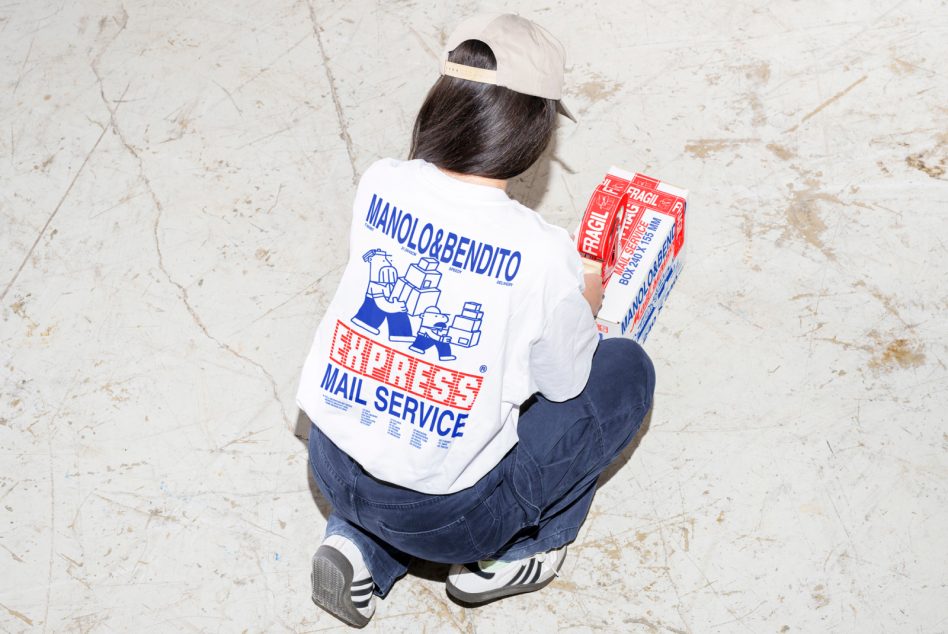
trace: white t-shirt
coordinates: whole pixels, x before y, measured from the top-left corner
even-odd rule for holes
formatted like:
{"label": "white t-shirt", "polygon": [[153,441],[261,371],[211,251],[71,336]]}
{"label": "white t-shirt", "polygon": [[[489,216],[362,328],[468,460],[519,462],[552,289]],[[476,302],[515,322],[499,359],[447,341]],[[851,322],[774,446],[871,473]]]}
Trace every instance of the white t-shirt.
{"label": "white t-shirt", "polygon": [[495,466],[517,441],[518,407],[537,391],[553,401],[575,397],[586,385],[598,336],[588,303],[584,300],[582,265],[568,234],[494,187],[471,184],[448,176],[428,162],[385,159],[374,163],[362,177],[354,202],[348,261],[337,291],[321,321],[302,373],[297,403],[322,431],[375,478],[426,493],[444,494],[470,487]]}

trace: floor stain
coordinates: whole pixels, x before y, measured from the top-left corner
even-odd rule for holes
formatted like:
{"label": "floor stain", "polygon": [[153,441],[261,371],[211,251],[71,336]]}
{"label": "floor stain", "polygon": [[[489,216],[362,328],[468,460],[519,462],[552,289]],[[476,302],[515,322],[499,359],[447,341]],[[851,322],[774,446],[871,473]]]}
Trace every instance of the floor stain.
{"label": "floor stain", "polygon": [[923,366],[926,359],[923,346],[919,344],[914,344],[907,339],[898,338],[891,341],[876,351],[877,356],[870,361],[869,366],[878,369],[892,369],[899,367],[904,369]]}
{"label": "floor stain", "polygon": [[831,602],[825,592],[824,585],[820,584],[815,586],[811,595],[815,603],[815,608],[819,609],[827,606]]}
{"label": "floor stain", "polygon": [[868,286],[865,281],[860,280],[852,284],[853,288],[864,288],[880,303],[886,312],[900,321],[904,327],[911,331],[915,331],[915,326],[904,319],[897,307],[895,297],[884,294],[879,290]]}
{"label": "floor stain", "polygon": [[55,161],[56,154],[54,153],[47,158],[41,163],[33,166],[33,171],[49,172],[48,167]]}
{"label": "floor stain", "polygon": [[111,401],[118,403],[129,401],[131,397],[129,391],[124,387],[113,382],[109,382],[101,386],[101,390],[107,393]]}
{"label": "floor stain", "polygon": [[818,191],[818,183],[814,180],[810,180],[805,189],[791,191],[789,203],[784,212],[787,224],[783,234],[778,240],[778,245],[790,238],[796,237],[819,250],[828,260],[837,260],[834,251],[823,239],[823,235],[828,227],[822,217],[818,203],[827,202],[841,207],[845,205],[838,197]]}
{"label": "floor stain", "polygon": [[11,308],[16,315],[25,320],[29,320],[29,316],[27,314],[25,310],[25,304],[27,297],[19,299],[11,305]]}
{"label": "floor stain", "polygon": [[927,359],[923,343],[900,337],[890,338],[881,334],[875,330],[870,330],[861,342],[844,341],[835,336],[830,338],[822,337],[815,340],[823,341],[839,346],[845,350],[858,350],[869,353],[871,357],[868,363],[868,367],[877,371],[892,371],[899,368],[903,369],[916,368],[925,364]]}
{"label": "floor stain", "polygon": [[684,150],[696,158],[704,159],[715,153],[737,146],[747,144],[760,142],[760,139],[750,138],[744,138],[740,139],[697,139],[686,144]]}
{"label": "floor stain", "polygon": [[793,151],[785,147],[775,143],[770,143],[765,147],[769,150],[778,158],[784,161],[789,161],[797,155]]}
{"label": "floor stain", "polygon": [[771,76],[771,69],[770,64],[764,61],[758,62],[758,63],[746,65],[742,67],[747,78],[754,80],[762,84],[768,82]]}
{"label": "floor stain", "polygon": [[854,82],[844,89],[828,99],[824,101],[813,110],[803,117],[800,122],[788,130],[788,132],[794,132],[804,123],[830,105],[847,94],[857,86],[867,79],[868,75],[865,75]]}
{"label": "floor stain", "polygon": [[935,138],[935,145],[929,149],[908,155],[905,159],[906,164],[910,167],[924,173],[930,177],[939,180],[947,180],[943,178],[948,170],[948,131],[937,135]]}
{"label": "floor stain", "polygon": [[761,127],[767,122],[766,111],[763,103],[759,95],[755,94],[748,95],[748,100],[753,113],[753,116],[751,122],[754,127]]}
{"label": "floor stain", "polygon": [[742,231],[749,244],[753,240],[756,223],[756,218],[758,211],[754,206],[749,204],[749,205],[742,207],[743,211],[742,216]]}
{"label": "floor stain", "polygon": [[896,74],[902,76],[914,73],[917,69],[916,66],[904,60],[893,57],[889,68]]}
{"label": "floor stain", "polygon": [[911,167],[922,172],[935,179],[940,179],[946,174],[946,165],[948,165],[948,156],[944,157],[936,164],[929,165],[923,159],[924,153],[911,155],[906,157],[906,163]]}
{"label": "floor stain", "polygon": [[658,625],[646,619],[642,618],[627,618],[622,621],[626,624],[634,624],[643,625],[648,628],[650,632],[660,632],[660,629]]}
{"label": "floor stain", "polygon": [[31,627],[33,625],[33,621],[23,613],[11,608],[7,607],[6,605],[0,604],[0,605],[9,615],[14,617],[22,621]]}
{"label": "floor stain", "polygon": [[27,323],[26,337],[32,337],[39,325],[37,322],[33,320],[27,312],[25,307],[27,302],[30,298],[32,294],[27,294],[26,296],[19,299],[11,305],[11,308],[15,314]]}
{"label": "floor stain", "polygon": [[597,103],[603,101],[616,94],[621,87],[621,84],[611,82],[600,76],[593,75],[591,79],[578,86],[577,92],[587,100],[592,103]]}

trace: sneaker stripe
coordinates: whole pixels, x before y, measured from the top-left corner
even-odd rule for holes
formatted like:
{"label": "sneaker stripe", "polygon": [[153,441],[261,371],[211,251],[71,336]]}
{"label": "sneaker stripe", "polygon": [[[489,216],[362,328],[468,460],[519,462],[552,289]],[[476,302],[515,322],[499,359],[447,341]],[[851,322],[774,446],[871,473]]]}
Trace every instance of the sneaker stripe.
{"label": "sneaker stripe", "polygon": [[362,589],[351,589],[351,594],[353,597],[370,596],[374,589],[371,587],[367,587]]}
{"label": "sneaker stripe", "polygon": [[365,600],[357,601],[353,601],[353,606],[358,609],[362,609],[368,607],[371,601],[371,596]]}
{"label": "sneaker stripe", "polygon": [[505,587],[510,586],[515,584],[520,576],[526,568],[526,564],[522,564],[512,579],[503,586]]}
{"label": "sneaker stripe", "polygon": [[506,586],[518,585],[521,581],[526,579],[529,576],[533,569],[534,564],[534,560],[530,559],[529,563],[521,566],[521,567],[511,581],[506,584]]}
{"label": "sneaker stripe", "polygon": [[370,577],[364,579],[352,582],[351,586],[354,588],[358,586],[374,585],[373,579]]}
{"label": "sneaker stripe", "polygon": [[559,572],[566,554],[566,545],[558,548],[513,562],[508,566],[498,566],[493,570],[498,573],[492,580],[486,581],[479,578],[463,565],[452,566],[447,580],[446,587],[448,595],[457,600],[470,604],[480,604],[500,598],[537,590],[549,584]]}
{"label": "sneaker stripe", "polygon": [[522,578],[517,582],[521,584],[525,583],[533,570],[536,563],[535,559],[531,558],[528,565],[527,569],[524,574]]}
{"label": "sneaker stripe", "polygon": [[530,579],[529,583],[532,584],[536,582],[539,578],[541,574],[542,566],[543,562],[538,560],[536,570],[534,576]]}

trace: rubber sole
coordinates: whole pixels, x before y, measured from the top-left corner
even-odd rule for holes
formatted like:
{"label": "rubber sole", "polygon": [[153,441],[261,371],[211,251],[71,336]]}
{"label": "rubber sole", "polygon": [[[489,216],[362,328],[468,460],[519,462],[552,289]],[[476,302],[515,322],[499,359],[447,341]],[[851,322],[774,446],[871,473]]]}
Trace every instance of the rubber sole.
{"label": "rubber sole", "polygon": [[353,579],[353,569],[347,558],[337,550],[329,546],[320,546],[312,558],[312,600],[318,606],[349,625],[359,628],[364,627],[370,619],[359,612],[352,602],[351,595],[351,586]]}
{"label": "rubber sole", "polygon": [[[530,584],[521,584],[510,586],[504,586],[491,590],[475,593],[469,593],[459,589],[448,580],[446,584],[446,591],[448,595],[457,600],[467,604],[476,605],[487,603],[502,598],[536,591],[541,589],[553,581],[555,574],[542,581]],[[564,548],[563,556],[555,569],[555,573],[559,572],[565,560],[566,552]]]}

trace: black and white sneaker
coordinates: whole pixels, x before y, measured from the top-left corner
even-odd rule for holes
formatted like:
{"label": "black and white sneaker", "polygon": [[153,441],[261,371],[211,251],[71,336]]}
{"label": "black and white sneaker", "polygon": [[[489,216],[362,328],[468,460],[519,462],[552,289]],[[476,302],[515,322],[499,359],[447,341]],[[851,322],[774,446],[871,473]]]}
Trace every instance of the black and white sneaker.
{"label": "black and white sneaker", "polygon": [[454,565],[450,569],[446,585],[447,593],[457,600],[473,604],[483,603],[504,597],[538,590],[550,583],[559,572],[566,554],[566,546],[514,562],[503,562],[492,560],[480,561],[472,564]]}
{"label": "black and white sneaker", "polygon": [[353,627],[364,627],[373,616],[376,606],[374,591],[374,582],[357,547],[351,540],[339,535],[333,535],[326,538],[313,557],[312,566],[312,599],[316,605]]}

